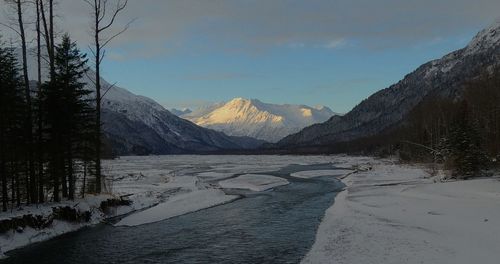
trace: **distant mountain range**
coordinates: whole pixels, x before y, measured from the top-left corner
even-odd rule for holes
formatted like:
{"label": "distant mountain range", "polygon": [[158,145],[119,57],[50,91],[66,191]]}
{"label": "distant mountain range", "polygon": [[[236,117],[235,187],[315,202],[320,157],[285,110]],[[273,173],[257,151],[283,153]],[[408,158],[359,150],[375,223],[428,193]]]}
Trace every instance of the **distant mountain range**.
{"label": "distant mountain range", "polygon": [[376,135],[392,127],[398,126],[412,109],[426,98],[439,96],[445,98],[455,99],[460,98],[466,82],[478,78],[484,71],[488,71],[500,65],[500,20],[491,26],[477,34],[469,44],[464,48],[451,53],[440,59],[428,62],[409,74],[399,82],[374,94],[359,104],[351,111],[343,116],[335,116],[323,123],[310,126],[297,133],[286,137],[270,148],[297,149],[314,146],[324,146],[340,142],[344,142],[365,137]]}
{"label": "distant mountain range", "polygon": [[198,126],[187,120],[175,116],[152,99],[134,94],[122,88],[114,87],[106,94],[103,100],[103,111],[102,115],[103,123],[103,131],[115,150],[119,155],[140,154],[168,154],[201,153],[229,150],[256,148],[264,142],[246,137],[233,137],[217,131]]}
{"label": "distant mountain range", "polygon": [[298,132],[303,128],[310,125],[326,121],[335,114],[332,110],[323,106],[315,108],[304,105],[295,105],[287,104],[281,105],[264,103],[256,99],[236,98],[228,102],[212,105],[196,111],[182,114],[180,116],[193,122],[200,126],[220,131],[233,136],[246,136],[263,140],[270,142],[275,142],[290,134]]}

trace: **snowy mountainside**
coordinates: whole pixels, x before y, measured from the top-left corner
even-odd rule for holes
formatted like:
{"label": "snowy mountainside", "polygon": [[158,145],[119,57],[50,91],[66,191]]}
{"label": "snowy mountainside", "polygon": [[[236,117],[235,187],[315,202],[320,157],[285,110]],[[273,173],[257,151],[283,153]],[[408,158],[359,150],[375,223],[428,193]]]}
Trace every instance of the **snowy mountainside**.
{"label": "snowy mountainside", "polygon": [[291,104],[280,105],[264,103],[256,99],[236,98],[226,103],[222,103],[185,115],[180,116],[201,126],[224,132],[229,135],[238,136],[247,136],[272,142],[275,142],[288,135],[297,132],[301,129],[312,124],[326,121],[335,114],[328,108],[323,106],[316,108],[303,105],[289,105]]}
{"label": "snowy mountainside", "polygon": [[397,83],[372,95],[359,104],[344,116],[332,118],[326,122],[308,127],[297,133],[284,138],[276,145],[270,147],[281,148],[292,148],[306,146],[331,144],[376,135],[391,127],[396,126],[402,122],[404,118],[412,109],[426,98],[432,96],[455,99],[460,97],[466,82],[476,78],[486,71],[500,66],[500,19],[494,24],[478,33],[465,48],[455,51],[441,58],[424,64]]}
{"label": "snowy mountainside", "polygon": [[[102,113],[103,133],[109,143],[116,154],[121,155],[173,154],[195,153],[239,149],[250,149],[258,147],[265,142],[247,137],[232,137],[220,132],[198,126],[187,120],[178,117],[150,98],[134,94],[127,90],[113,85],[101,78],[102,90],[104,96],[102,100]],[[28,57],[29,76],[32,80],[37,78],[36,69],[36,59],[33,55]],[[86,83],[86,88],[95,91],[94,79],[95,73],[90,69],[82,81]],[[42,72],[44,81],[48,78],[47,66],[43,65]]]}
{"label": "snowy mountainside", "polygon": [[120,154],[161,154],[184,153],[196,153],[232,149],[255,148],[263,142],[251,139],[231,137],[213,130],[200,127],[188,121],[174,115],[152,99],[134,94],[122,88],[112,87],[103,99],[103,130]]}

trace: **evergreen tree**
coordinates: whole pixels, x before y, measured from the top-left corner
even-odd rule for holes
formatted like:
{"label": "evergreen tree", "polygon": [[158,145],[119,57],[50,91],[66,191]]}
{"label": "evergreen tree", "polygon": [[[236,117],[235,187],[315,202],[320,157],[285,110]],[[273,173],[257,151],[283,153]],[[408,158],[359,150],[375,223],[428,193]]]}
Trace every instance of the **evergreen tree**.
{"label": "evergreen tree", "polygon": [[85,65],[87,60],[68,35],[64,35],[61,44],[57,46],[54,58],[55,62],[55,78],[53,82],[49,82],[44,89],[46,95],[44,107],[46,114],[45,120],[47,124],[50,156],[49,165],[54,191],[54,200],[59,201],[61,190],[63,197],[71,199],[75,198],[76,166],[75,161],[84,159],[89,156],[88,144],[93,138],[88,134],[92,134],[94,114],[93,100],[90,95],[91,91],[84,89],[85,84],[81,80],[87,69]]}
{"label": "evergreen tree", "polygon": [[477,176],[486,164],[487,157],[482,147],[481,138],[476,123],[468,117],[470,114],[468,106],[465,100],[460,107],[454,123],[451,128],[448,143],[449,156],[447,160],[448,160],[452,167],[454,175],[459,178],[465,178]]}
{"label": "evergreen tree", "polygon": [[8,184],[11,183],[12,194],[10,198],[11,201],[17,200],[18,205],[20,202],[20,173],[25,170],[21,169],[26,166],[23,150],[25,147],[25,141],[23,137],[23,132],[25,116],[25,99],[23,95],[23,83],[13,49],[3,48],[0,42],[0,139],[0,177],[2,184],[2,207],[3,211],[7,210],[9,198],[8,195]]}

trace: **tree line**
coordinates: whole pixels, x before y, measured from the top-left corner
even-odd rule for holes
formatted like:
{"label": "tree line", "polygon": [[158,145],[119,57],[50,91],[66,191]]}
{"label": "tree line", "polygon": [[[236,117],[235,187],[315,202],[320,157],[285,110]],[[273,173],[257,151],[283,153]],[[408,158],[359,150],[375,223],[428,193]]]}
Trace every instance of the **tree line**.
{"label": "tree line", "polygon": [[458,96],[453,98],[432,94],[428,96],[409,113],[397,127],[393,127],[377,135],[346,142],[342,142],[328,147],[338,152],[342,152],[383,156],[398,156],[402,161],[413,162],[419,162],[439,164],[453,173],[451,177],[460,178],[466,178],[484,175],[487,169],[499,165],[500,157],[500,68],[487,70],[475,79],[462,84],[463,88]]}
{"label": "tree line", "polygon": [[[101,101],[109,87],[102,87],[100,79],[100,69],[105,56],[105,48],[115,38],[127,30],[129,24],[113,34],[106,34],[114,25],[116,17],[127,7],[127,1],[115,0],[83,0],[90,8],[92,20],[92,41],[90,61],[95,67],[95,76],[89,76],[89,60],[67,33],[60,35],[56,33],[55,19],[57,15],[54,0],[37,0],[33,1],[13,0],[0,0],[6,3],[5,7],[15,15],[9,23],[1,23],[0,28],[14,32],[17,38],[15,43],[8,44],[0,38],[0,177],[2,193],[1,198],[3,211],[26,204],[35,204],[84,197],[86,193],[101,193],[103,186],[101,163],[102,142]],[[36,65],[28,65],[29,38],[35,40]],[[37,69],[37,76],[29,76],[29,67]],[[42,75],[42,69],[45,65],[49,66],[47,76]],[[84,80],[93,84],[94,89],[89,89]],[[36,14],[28,18],[26,14]]]}
{"label": "tree line", "polygon": [[403,128],[398,131],[399,145],[399,151],[402,159],[419,161],[440,163],[452,171],[454,177],[462,178],[480,176],[488,167],[497,165],[500,157],[500,71],[497,69],[492,71],[486,71],[476,79],[465,83],[463,93],[457,98],[450,98],[430,97],[417,106],[409,115]]}

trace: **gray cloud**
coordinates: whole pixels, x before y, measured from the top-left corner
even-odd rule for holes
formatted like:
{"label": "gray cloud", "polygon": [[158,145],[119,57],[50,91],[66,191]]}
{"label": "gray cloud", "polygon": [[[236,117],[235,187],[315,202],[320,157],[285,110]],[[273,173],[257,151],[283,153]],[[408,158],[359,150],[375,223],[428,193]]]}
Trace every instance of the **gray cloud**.
{"label": "gray cloud", "polygon": [[[129,31],[115,41],[113,45],[139,57],[153,56],[170,52],[186,47],[203,51],[219,50],[244,52],[269,49],[277,46],[300,47],[305,46],[326,47],[336,47],[340,40],[348,41],[353,40],[365,47],[397,46],[432,41],[438,38],[460,33],[465,29],[480,29],[493,21],[498,15],[500,8],[500,1],[494,0],[342,0],[130,0],[128,9],[120,18],[117,24],[123,24],[133,18],[138,18]],[[61,17],[60,27],[61,31],[68,31],[83,45],[90,41],[90,27],[88,6],[81,0],[61,0],[59,6]]]}

